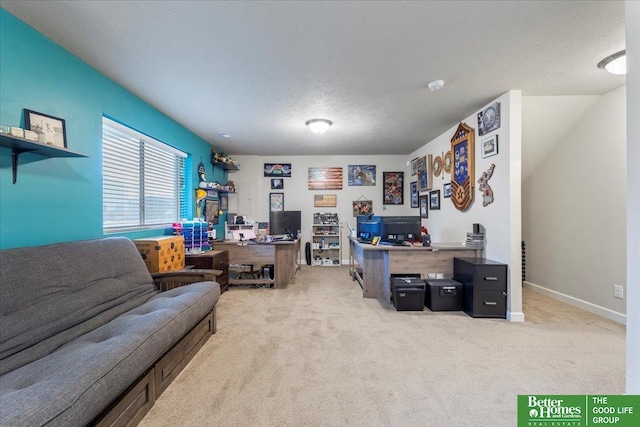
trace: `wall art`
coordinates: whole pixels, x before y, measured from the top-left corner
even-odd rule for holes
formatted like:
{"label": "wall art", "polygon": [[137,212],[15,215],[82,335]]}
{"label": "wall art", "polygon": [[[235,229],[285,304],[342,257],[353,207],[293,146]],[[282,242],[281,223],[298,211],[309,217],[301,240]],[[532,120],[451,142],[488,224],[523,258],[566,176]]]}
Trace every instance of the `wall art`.
{"label": "wall art", "polygon": [[25,128],[38,134],[38,142],[63,148],[67,148],[66,131],[65,120],[60,118],[41,113],[28,109],[24,109],[25,123]]}
{"label": "wall art", "polygon": [[369,215],[373,214],[372,201],[373,200],[360,199],[353,201],[353,215],[354,217],[362,215]]}
{"label": "wall art", "polygon": [[451,149],[454,161],[451,182],[451,199],[455,207],[460,211],[465,211],[471,206],[474,196],[473,191],[475,182],[474,173],[474,167],[475,163],[474,152],[475,130],[464,123],[461,122],[455,132],[451,142]]}
{"label": "wall art", "polygon": [[445,183],[443,186],[443,197],[446,198],[450,198],[451,196],[451,183]]}
{"label": "wall art", "polygon": [[292,168],[290,163],[284,164],[264,163],[264,177],[291,177]]}
{"label": "wall art", "polygon": [[403,199],[404,177],[404,172],[383,172],[383,204],[388,205],[395,205],[404,204]]}
{"label": "wall art", "polygon": [[479,180],[478,179],[479,188],[478,188],[482,195],[483,207],[485,207],[494,202],[494,195],[493,191],[488,182],[492,176],[495,168],[495,164],[491,164],[490,168],[482,174]]}
{"label": "wall art", "polygon": [[220,198],[220,209],[223,210],[228,210],[228,196],[224,195],[221,195]]}
{"label": "wall art", "polygon": [[326,194],[324,195],[314,195],[314,207],[336,207],[337,205],[337,195],[333,194]]}
{"label": "wall art", "polygon": [[420,217],[423,218],[428,218],[428,198],[429,198],[427,194],[423,195],[419,195],[419,203]]}
{"label": "wall art", "polygon": [[452,154],[451,150],[450,150],[443,154],[443,168],[446,173],[450,174],[452,171],[452,167],[453,163]]}
{"label": "wall art", "polygon": [[411,204],[411,208],[418,208],[419,206],[419,195],[417,187],[417,181],[415,181],[410,183]]}
{"label": "wall art", "polygon": [[496,134],[489,138],[482,140],[481,146],[482,158],[490,157],[498,154],[498,135]]}
{"label": "wall art", "polygon": [[284,193],[270,193],[270,211],[284,211]]}
{"label": "wall art", "polygon": [[417,167],[417,173],[418,191],[422,192],[432,189],[433,175],[431,166],[432,164],[432,155],[428,155],[420,158],[419,163]]}
{"label": "wall art", "polygon": [[429,209],[432,210],[439,210],[440,208],[440,190],[434,190],[429,193],[430,204],[429,202]]}
{"label": "wall art", "polygon": [[284,180],[279,178],[274,178],[276,179],[271,179],[271,189],[284,189]]}
{"label": "wall art", "polygon": [[443,168],[443,161],[441,156],[436,156],[433,161],[432,168],[434,177],[439,177],[442,172]]}
{"label": "wall art", "polygon": [[496,102],[477,114],[479,135],[481,136],[493,131],[499,128],[501,124],[500,115],[500,103]]}
{"label": "wall art", "polygon": [[421,158],[417,157],[413,159],[410,164],[411,168],[411,174],[412,176],[416,176],[418,172],[418,166],[420,159]]}
{"label": "wall art", "polygon": [[341,167],[308,167],[308,190],[342,190],[342,185],[343,173]]}
{"label": "wall art", "polygon": [[376,182],[376,165],[348,165],[348,186],[375,186]]}

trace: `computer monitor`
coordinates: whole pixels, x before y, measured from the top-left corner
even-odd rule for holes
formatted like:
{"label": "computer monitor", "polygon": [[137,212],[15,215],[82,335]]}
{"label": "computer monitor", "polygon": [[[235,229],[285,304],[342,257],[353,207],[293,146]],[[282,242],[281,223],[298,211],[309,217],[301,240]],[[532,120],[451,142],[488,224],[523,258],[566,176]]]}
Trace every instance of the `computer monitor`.
{"label": "computer monitor", "polygon": [[363,241],[371,241],[374,236],[381,236],[381,217],[372,215],[362,215],[357,217],[357,236],[358,240]]}
{"label": "computer monitor", "polygon": [[401,243],[407,241],[421,241],[421,220],[420,216],[388,216],[384,217],[381,217],[381,242]]}
{"label": "computer monitor", "polygon": [[269,233],[272,235],[289,235],[294,237],[300,234],[302,229],[301,224],[301,211],[272,211],[270,214],[270,218]]}

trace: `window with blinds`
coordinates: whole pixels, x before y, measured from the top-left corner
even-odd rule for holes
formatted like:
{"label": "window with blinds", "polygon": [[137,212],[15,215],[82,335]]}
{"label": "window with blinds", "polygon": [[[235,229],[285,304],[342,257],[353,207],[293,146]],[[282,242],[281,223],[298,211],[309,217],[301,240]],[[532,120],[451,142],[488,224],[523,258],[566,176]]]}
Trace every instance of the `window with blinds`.
{"label": "window with blinds", "polygon": [[183,216],[186,205],[185,165],[187,154],[107,118],[103,118],[103,229],[105,233],[149,228],[156,226],[165,226],[179,220]]}

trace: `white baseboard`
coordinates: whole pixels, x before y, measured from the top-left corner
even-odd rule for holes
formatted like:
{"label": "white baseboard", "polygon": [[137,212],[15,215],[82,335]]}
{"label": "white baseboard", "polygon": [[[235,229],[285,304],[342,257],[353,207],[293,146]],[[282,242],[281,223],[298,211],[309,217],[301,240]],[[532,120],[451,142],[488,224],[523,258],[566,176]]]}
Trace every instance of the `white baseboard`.
{"label": "white baseboard", "polygon": [[592,303],[541,286],[527,281],[523,281],[523,286],[527,287],[532,290],[546,295],[557,300],[601,316],[619,323],[626,325],[626,315]]}
{"label": "white baseboard", "polygon": [[507,320],[508,320],[512,322],[524,322],[525,320],[525,316],[523,312],[513,312],[507,311]]}

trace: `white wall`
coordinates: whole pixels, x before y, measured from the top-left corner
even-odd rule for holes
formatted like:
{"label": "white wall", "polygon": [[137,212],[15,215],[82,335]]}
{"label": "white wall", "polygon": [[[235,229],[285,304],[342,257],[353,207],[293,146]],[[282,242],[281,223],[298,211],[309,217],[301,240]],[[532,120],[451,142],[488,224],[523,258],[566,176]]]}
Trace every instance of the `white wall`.
{"label": "white wall", "polygon": [[[257,221],[269,221],[269,192],[284,192],[284,210],[302,210],[302,245],[310,240],[311,228],[314,212],[337,212],[339,219],[343,226],[342,259],[348,260],[347,241],[348,229],[344,228],[344,221],[348,221],[355,229],[355,218],[352,211],[352,202],[362,197],[373,201],[373,210],[376,215],[418,215],[418,209],[410,209],[410,195],[409,184],[412,180],[406,162],[408,157],[404,155],[386,156],[375,155],[367,156],[252,156],[238,155],[232,157],[240,163],[240,171],[229,174],[229,178],[236,183],[238,195],[230,195],[229,212],[235,212]],[[343,190],[308,190],[308,167],[341,167],[343,171]],[[382,205],[382,173],[387,171],[399,171],[405,173],[404,197],[404,205]],[[364,165],[376,165],[376,186],[348,186],[348,165]],[[284,178],[284,190],[271,190],[271,178],[262,176],[264,163],[292,163],[292,178]],[[333,194],[337,196],[337,208],[314,208],[314,195]]]}
{"label": "white wall", "polygon": [[[429,211],[429,218],[424,221],[434,242],[461,242],[472,229],[473,223],[479,223],[484,227],[486,234],[486,248],[483,256],[509,265],[508,319],[515,321],[523,321],[525,316],[522,312],[521,273],[520,193],[521,171],[520,157],[521,153],[521,91],[510,91],[492,102],[501,102],[501,127],[490,134],[477,136],[477,112],[461,121],[476,129],[475,142],[475,182],[493,163],[496,167],[489,183],[494,193],[494,202],[484,208],[477,181],[474,185],[474,202],[466,212],[457,211],[450,199],[443,198],[443,185],[451,180],[451,175],[444,173],[434,179],[433,190],[441,190],[441,210]],[[451,149],[451,141],[458,124],[411,154],[410,158],[428,155],[441,155]],[[498,135],[498,155],[482,159],[481,146],[483,140],[494,134]]]}
{"label": "white wall", "polygon": [[552,291],[556,297],[618,321],[624,321],[625,301],[613,297],[613,283],[626,286],[626,249],[625,245],[626,177],[625,89],[622,87],[600,97],[522,185],[523,234],[527,250],[527,282]]}
{"label": "white wall", "polygon": [[627,355],[626,394],[640,394],[640,261],[640,205],[640,136],[640,71],[640,26],[637,25],[640,20],[640,2],[632,1],[626,1],[626,20],[627,80],[627,199]]}

